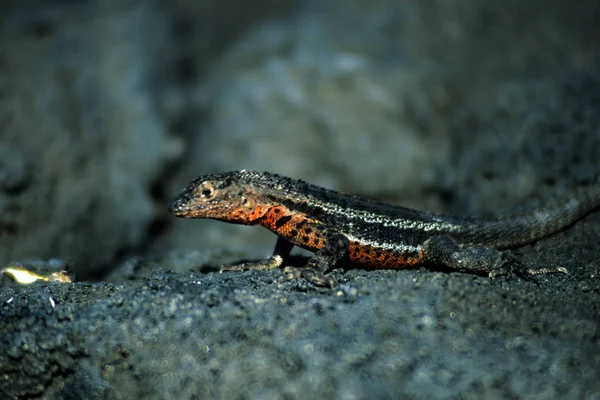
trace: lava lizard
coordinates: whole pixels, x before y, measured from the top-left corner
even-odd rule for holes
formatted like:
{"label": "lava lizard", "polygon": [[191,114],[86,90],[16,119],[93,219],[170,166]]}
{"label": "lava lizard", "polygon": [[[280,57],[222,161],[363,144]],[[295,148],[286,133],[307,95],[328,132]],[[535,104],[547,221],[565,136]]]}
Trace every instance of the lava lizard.
{"label": "lava lizard", "polygon": [[176,216],[186,218],[209,218],[237,224],[264,226],[278,235],[273,255],[264,261],[224,266],[220,270],[267,270],[281,267],[295,245],[315,252],[303,268],[285,267],[284,278],[302,277],[319,286],[333,286],[337,281],[326,273],[343,258],[368,268],[400,269],[425,264],[437,264],[453,270],[493,276],[514,273],[523,276],[552,272],[566,272],[565,268],[543,268],[535,270],[527,267],[509,253],[500,251],[535,241],[570,225],[600,205],[600,187],[594,187],[585,195],[570,199],[556,207],[538,209],[508,217],[472,218],[433,213],[395,206],[348,195],[273,173],[242,170],[197,176],[169,205],[170,212]]}

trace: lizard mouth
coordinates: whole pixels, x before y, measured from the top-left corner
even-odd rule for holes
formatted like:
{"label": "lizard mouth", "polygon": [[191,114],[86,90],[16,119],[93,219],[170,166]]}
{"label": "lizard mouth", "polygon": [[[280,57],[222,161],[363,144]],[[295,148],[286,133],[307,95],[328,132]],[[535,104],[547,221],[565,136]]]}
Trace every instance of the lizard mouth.
{"label": "lizard mouth", "polygon": [[180,197],[172,201],[169,205],[169,212],[174,215],[178,217],[191,217],[195,209],[192,207],[188,206],[186,201]]}

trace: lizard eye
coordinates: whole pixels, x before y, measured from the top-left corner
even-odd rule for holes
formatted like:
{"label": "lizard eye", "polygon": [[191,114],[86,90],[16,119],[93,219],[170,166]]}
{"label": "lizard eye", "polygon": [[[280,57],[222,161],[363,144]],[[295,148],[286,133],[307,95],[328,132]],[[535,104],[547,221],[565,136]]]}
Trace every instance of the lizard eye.
{"label": "lizard eye", "polygon": [[214,196],[214,190],[211,184],[205,184],[198,190],[199,196],[204,199],[209,199]]}

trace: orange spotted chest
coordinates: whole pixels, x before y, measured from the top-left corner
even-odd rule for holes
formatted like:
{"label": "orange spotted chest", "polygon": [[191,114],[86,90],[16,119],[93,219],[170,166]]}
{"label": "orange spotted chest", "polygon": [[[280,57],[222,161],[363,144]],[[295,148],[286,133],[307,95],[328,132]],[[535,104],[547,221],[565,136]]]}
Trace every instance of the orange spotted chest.
{"label": "orange spotted chest", "polygon": [[[319,228],[322,224],[301,214],[294,213],[284,206],[273,206],[265,213],[261,224],[275,233],[296,245],[311,251],[316,251],[324,246],[326,242]],[[392,269],[409,268],[418,265],[424,262],[423,252],[413,256],[394,252],[385,251],[373,246],[367,246],[351,241],[348,250],[349,261],[367,267]]]}
{"label": "orange spotted chest", "polygon": [[316,251],[324,246],[326,242],[321,229],[319,229],[322,224],[301,214],[292,212],[284,206],[276,206],[270,208],[263,217],[261,224],[275,233],[296,245],[312,251]]}

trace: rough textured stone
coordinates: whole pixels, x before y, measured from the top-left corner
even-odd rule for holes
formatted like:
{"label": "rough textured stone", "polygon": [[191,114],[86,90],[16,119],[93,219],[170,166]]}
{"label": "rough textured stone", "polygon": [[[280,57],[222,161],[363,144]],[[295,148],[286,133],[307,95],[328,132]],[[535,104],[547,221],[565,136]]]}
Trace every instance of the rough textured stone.
{"label": "rough textured stone", "polygon": [[106,2],[58,3],[39,6],[33,10],[24,5],[15,7],[3,20],[0,32],[0,265],[12,260],[55,257],[73,261],[76,268],[85,276],[106,265],[119,253],[138,245],[146,238],[148,226],[156,215],[149,189],[152,181],[158,177],[168,158],[168,138],[164,121],[157,112],[157,103],[152,91],[159,89],[151,79],[161,68],[155,62],[165,51],[166,30],[160,12],[148,2]]}

